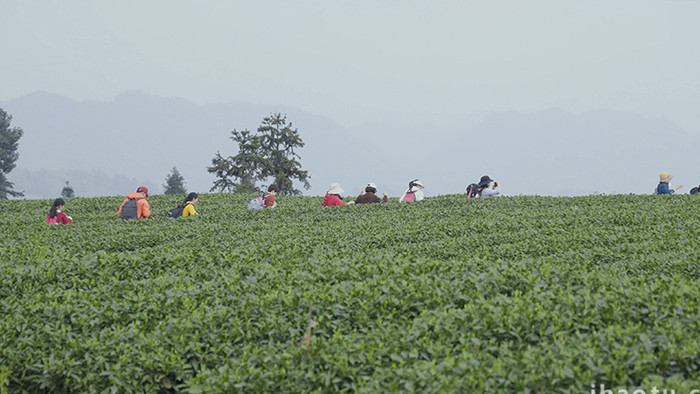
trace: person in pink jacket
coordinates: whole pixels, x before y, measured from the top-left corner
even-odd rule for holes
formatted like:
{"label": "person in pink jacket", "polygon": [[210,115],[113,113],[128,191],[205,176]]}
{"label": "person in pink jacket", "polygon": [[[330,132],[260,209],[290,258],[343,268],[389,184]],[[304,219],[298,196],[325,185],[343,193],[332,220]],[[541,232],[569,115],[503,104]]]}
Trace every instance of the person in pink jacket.
{"label": "person in pink jacket", "polygon": [[56,198],[52,206],[47,215],[47,224],[68,224],[72,223],[72,218],[64,213],[62,211],[65,205],[64,199]]}
{"label": "person in pink jacket", "polygon": [[330,207],[344,205],[353,205],[354,201],[347,203],[343,202],[340,196],[340,194],[344,192],[338,183],[333,183],[330,187],[325,196],[322,205],[324,207]]}

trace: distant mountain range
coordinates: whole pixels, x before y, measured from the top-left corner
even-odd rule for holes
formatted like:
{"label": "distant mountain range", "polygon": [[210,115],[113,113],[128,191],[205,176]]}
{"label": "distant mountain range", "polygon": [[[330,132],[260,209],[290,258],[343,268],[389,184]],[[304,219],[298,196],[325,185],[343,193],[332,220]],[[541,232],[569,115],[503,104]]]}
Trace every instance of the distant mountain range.
{"label": "distant mountain range", "polygon": [[555,109],[529,114],[509,112],[491,114],[477,124],[461,123],[454,125],[414,125],[391,119],[359,130],[349,130],[329,119],[293,108],[256,105],[245,103],[198,105],[183,99],[154,97],[143,93],[128,92],[108,102],[87,101],[79,102],[52,93],[38,92],[0,104],[13,118],[13,125],[24,129],[17,169],[8,175],[18,190],[24,190],[28,195],[49,198],[57,195],[67,179],[81,196],[126,194],[142,184],[159,193],[165,178],[174,165],[180,170],[190,190],[207,192],[214,179],[205,171],[216,151],[226,155],[234,154],[236,147],[228,138],[232,129],[256,130],[263,118],[273,112],[286,114],[307,145],[300,151],[302,165],[311,172],[312,189],[305,194],[322,195],[330,183],[340,182],[348,195],[355,195],[369,182],[375,182],[391,195],[399,195],[411,178],[420,177],[426,185],[426,195],[463,192],[467,184],[486,174],[502,182],[504,194],[581,195],[596,193],[650,193],[657,183],[659,171],[667,171],[675,175],[673,184],[685,183],[684,193],[700,182],[700,164],[696,152],[700,146],[700,136],[687,133],[670,121],[605,110],[576,114]]}
{"label": "distant mountain range", "polygon": [[519,194],[570,195],[636,193],[651,193],[658,181],[658,174],[664,170],[675,175],[674,185],[684,181],[687,186],[700,183],[700,161],[696,152],[700,144],[700,136],[685,133],[680,127],[664,119],[648,119],[630,114],[605,110],[593,111],[578,115],[559,110],[549,110],[531,114],[507,113],[493,114],[464,134],[462,138],[440,151],[432,160],[445,160],[449,168],[462,166],[465,152],[474,152],[479,159],[466,167],[471,179],[477,179],[480,174],[487,173],[493,178],[502,180],[504,189]]}
{"label": "distant mountain range", "polygon": [[[24,190],[30,195],[48,197],[56,195],[55,184],[63,184],[67,179],[53,179],[60,170],[62,177],[92,171],[134,179],[157,192],[161,190],[164,179],[175,165],[184,177],[188,189],[206,193],[212,185],[213,177],[205,170],[218,150],[224,155],[235,154],[237,148],[229,138],[231,129],[256,130],[265,116],[282,111],[300,132],[307,147],[300,150],[302,165],[311,172],[312,193],[322,194],[329,183],[338,181],[339,174],[349,173],[345,179],[354,179],[351,173],[363,174],[355,164],[359,161],[375,167],[379,162],[371,152],[370,146],[355,138],[341,126],[327,119],[292,108],[281,108],[240,103],[234,104],[216,104],[200,106],[182,99],[160,98],[136,92],[126,93],[109,102],[86,101],[78,102],[56,94],[38,92],[1,104],[13,117],[13,125],[24,129],[25,135],[20,141],[18,169],[8,175],[15,183],[15,190]],[[114,189],[72,182],[77,193],[86,196],[114,193]],[[35,188],[36,182],[29,184],[17,176],[23,170],[31,170],[34,179],[46,177],[45,188]],[[139,185],[133,185],[119,194],[126,194]]]}

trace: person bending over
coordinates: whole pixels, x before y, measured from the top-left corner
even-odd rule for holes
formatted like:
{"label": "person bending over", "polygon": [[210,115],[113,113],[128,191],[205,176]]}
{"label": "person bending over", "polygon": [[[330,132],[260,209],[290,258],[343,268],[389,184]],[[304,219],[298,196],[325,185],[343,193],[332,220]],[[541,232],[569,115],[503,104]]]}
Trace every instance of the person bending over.
{"label": "person bending over", "polygon": [[146,198],[149,197],[148,190],[145,186],[139,186],[137,191],[128,195],[123,202],[118,211],[119,216],[123,219],[132,219],[136,218],[140,219],[149,218],[151,214],[149,204]]}

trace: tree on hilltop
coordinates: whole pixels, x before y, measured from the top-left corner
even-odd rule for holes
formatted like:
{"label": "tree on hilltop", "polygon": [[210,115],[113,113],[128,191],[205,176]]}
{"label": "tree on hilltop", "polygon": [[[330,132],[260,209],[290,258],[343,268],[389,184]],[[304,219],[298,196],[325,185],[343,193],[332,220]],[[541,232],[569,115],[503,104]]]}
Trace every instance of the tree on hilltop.
{"label": "tree on hilltop", "polygon": [[7,179],[6,175],[15,168],[19,153],[17,152],[19,139],[23,136],[23,130],[17,127],[11,128],[11,124],[12,116],[8,114],[0,107],[0,200],[5,200],[11,197],[20,197],[25,194],[13,190],[14,184]]}
{"label": "tree on hilltop", "polygon": [[171,170],[170,174],[166,178],[165,183],[163,186],[164,190],[164,194],[182,194],[186,193],[186,188],[183,176],[179,172],[175,166]]}
{"label": "tree on hilltop", "polygon": [[256,183],[270,179],[280,187],[280,194],[289,195],[297,195],[302,193],[293,187],[293,180],[301,181],[307,191],[310,187],[308,170],[301,170],[300,157],[295,150],[305,145],[297,129],[292,129],[292,123],[287,121],[286,116],[276,113],[262,119],[262,123],[255,133],[245,130],[239,131],[234,129],[231,133],[231,140],[238,144],[238,152],[235,156],[223,157],[218,151],[212,161],[212,166],[208,167],[208,172],[212,173],[217,177],[210,191],[251,192],[259,192],[265,188],[258,187]]}
{"label": "tree on hilltop", "polygon": [[65,185],[62,190],[61,192],[61,196],[65,198],[71,198],[75,197],[74,190],[69,184],[69,181],[66,181]]}

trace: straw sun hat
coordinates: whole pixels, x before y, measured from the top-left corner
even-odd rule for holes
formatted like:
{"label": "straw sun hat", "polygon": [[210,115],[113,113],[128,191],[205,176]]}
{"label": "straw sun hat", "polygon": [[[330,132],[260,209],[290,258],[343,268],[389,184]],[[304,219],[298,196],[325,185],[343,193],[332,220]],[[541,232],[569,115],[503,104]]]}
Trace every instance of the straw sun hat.
{"label": "straw sun hat", "polygon": [[672,175],[667,172],[664,171],[659,174],[660,182],[664,183],[668,183],[673,177]]}

